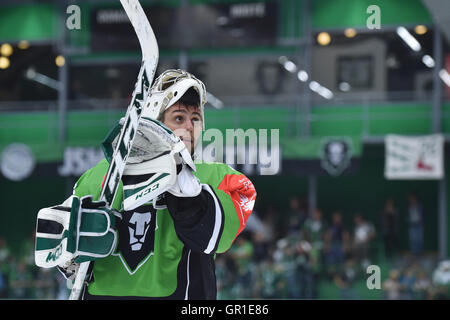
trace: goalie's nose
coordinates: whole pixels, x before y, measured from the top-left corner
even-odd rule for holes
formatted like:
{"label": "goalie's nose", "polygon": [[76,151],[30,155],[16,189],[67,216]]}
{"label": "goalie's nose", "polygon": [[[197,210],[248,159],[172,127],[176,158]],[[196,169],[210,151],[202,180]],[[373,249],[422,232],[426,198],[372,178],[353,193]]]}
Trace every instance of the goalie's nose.
{"label": "goalie's nose", "polygon": [[192,121],[185,121],[185,123],[183,124],[185,124],[184,128],[189,132],[192,134],[190,135],[192,135],[194,128],[194,122]]}

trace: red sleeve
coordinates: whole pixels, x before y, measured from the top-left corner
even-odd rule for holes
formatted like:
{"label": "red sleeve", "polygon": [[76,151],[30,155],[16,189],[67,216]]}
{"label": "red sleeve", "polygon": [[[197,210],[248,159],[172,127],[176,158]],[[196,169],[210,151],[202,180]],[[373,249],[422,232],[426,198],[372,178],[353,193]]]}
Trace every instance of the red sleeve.
{"label": "red sleeve", "polygon": [[244,228],[249,217],[252,211],[254,206],[257,193],[253,184],[245,175],[241,174],[226,174],[224,178],[218,187],[218,189],[223,191],[230,196],[233,202],[239,221],[239,227],[236,236],[240,234]]}

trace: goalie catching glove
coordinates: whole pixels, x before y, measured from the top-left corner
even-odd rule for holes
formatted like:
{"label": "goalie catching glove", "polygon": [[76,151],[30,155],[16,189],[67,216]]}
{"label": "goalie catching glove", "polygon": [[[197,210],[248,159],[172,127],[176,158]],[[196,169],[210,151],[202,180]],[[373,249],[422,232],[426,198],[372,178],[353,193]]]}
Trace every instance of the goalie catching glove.
{"label": "goalie catching glove", "polygon": [[[124,197],[123,206],[125,211],[132,210],[155,199],[164,192],[168,192],[178,197],[196,197],[201,191],[201,183],[193,173],[196,169],[194,162],[184,143],[171,130],[158,120],[141,117],[136,135],[124,171],[123,187]],[[110,161],[123,121],[120,121],[118,125],[109,133],[102,145],[106,158]],[[177,165],[181,170],[177,172]]]}
{"label": "goalie catching glove", "polygon": [[111,254],[116,247],[117,239],[117,233],[114,227],[116,217],[120,218],[120,214],[113,210],[107,208],[105,201],[93,201],[91,196],[85,196],[81,198],[73,195],[61,204],[62,205],[41,209],[38,214],[37,221],[35,259],[36,266],[47,268],[59,266],[66,266],[69,261],[79,263],[105,257]]}

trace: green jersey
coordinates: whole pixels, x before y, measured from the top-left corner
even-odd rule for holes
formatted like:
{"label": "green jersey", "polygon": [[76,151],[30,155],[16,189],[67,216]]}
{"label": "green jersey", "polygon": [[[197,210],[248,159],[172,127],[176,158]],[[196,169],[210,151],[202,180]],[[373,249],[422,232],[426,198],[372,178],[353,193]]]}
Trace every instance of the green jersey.
{"label": "green jersey", "polygon": [[[123,184],[133,177],[123,177],[112,208],[122,212],[122,219],[115,219],[118,232],[118,242],[113,254],[105,258],[97,260],[91,263],[87,286],[82,293],[82,299],[121,298],[202,299],[215,299],[217,294],[214,261],[214,253],[222,253],[228,250],[237,236],[243,229],[252,210],[256,196],[255,188],[249,179],[244,175],[223,163],[196,163],[196,174],[202,185],[202,192],[195,198],[178,198],[166,192],[157,204],[147,203],[131,211],[122,211],[123,191]],[[92,195],[97,200],[100,196],[102,183],[108,168],[107,160],[103,160],[93,168],[83,174],[74,187],[74,193],[78,196]]]}

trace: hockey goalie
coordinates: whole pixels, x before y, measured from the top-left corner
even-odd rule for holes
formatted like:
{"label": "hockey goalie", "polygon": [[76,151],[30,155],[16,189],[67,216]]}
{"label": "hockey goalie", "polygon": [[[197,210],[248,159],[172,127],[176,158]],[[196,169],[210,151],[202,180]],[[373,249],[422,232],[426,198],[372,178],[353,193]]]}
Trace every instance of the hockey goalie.
{"label": "hockey goalie", "polygon": [[74,186],[73,194],[61,204],[40,210],[37,217],[37,227],[35,261],[38,266],[46,268],[57,267],[69,280],[73,278],[80,263],[90,262],[80,299],[216,299],[215,254],[226,252],[243,229],[252,211],[256,196],[254,185],[246,176],[223,163],[206,163],[193,160],[195,146],[205,126],[204,111],[206,93],[204,84],[193,75],[183,70],[167,70],[158,77],[150,89],[150,102],[142,112],[139,124],[114,202],[110,209],[103,201],[98,201],[104,180],[123,121],[119,121],[115,127],[109,132],[102,145],[106,158],[83,174]]}

